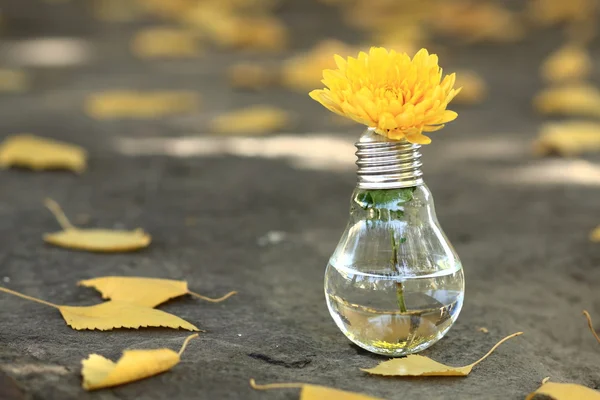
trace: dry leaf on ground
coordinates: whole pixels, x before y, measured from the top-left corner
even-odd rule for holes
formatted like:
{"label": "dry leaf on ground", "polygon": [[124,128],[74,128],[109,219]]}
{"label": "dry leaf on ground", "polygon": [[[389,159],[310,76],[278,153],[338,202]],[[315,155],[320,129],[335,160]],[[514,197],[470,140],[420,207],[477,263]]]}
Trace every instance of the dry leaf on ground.
{"label": "dry leaf on ground", "polygon": [[104,357],[97,354],[90,354],[87,359],[82,360],[82,374],[83,380],[82,385],[85,390],[93,390],[121,385],[150,377],[169,370],[180,362],[180,358],[188,343],[192,339],[198,336],[198,333],[187,337],[178,353],[170,349],[165,348],[149,350],[125,350],[119,360],[115,363]]}
{"label": "dry leaf on ground", "polygon": [[199,50],[198,35],[188,30],[175,28],[147,28],[136,33],[131,42],[132,53],[141,58],[181,58],[194,57],[199,55]]}
{"label": "dry leaf on ground", "polygon": [[360,369],[370,374],[388,376],[467,376],[471,372],[472,368],[484,360],[500,345],[504,342],[514,337],[522,334],[522,332],[518,332],[506,337],[493,346],[491,350],[481,358],[473,363],[463,367],[452,367],[437,362],[427,357],[416,355],[410,355],[405,358],[398,358],[383,362],[371,369]]}
{"label": "dry leaf on ground", "polygon": [[585,310],[584,309],[583,313],[586,318],[589,327],[592,334],[598,342],[599,344],[600,342],[600,337],[596,332],[594,329],[591,317],[589,313]]}
{"label": "dry leaf on ground", "polygon": [[382,400],[382,399],[357,393],[344,391],[323,386],[317,385],[312,385],[300,383],[284,383],[260,385],[256,384],[254,379],[250,379],[250,384],[252,388],[258,390],[281,389],[301,389],[299,400]]}
{"label": "dry leaf on ground", "polygon": [[563,383],[546,382],[542,384],[542,386],[527,396],[525,400],[532,400],[538,396],[547,396],[554,400],[600,400],[600,392],[594,390],[580,385]]}
{"label": "dry leaf on ground", "polygon": [[274,83],[275,81],[275,74],[267,68],[259,64],[253,63],[239,63],[230,67],[227,72],[230,85],[235,88],[255,90],[260,90]]}
{"label": "dry leaf on ground", "polygon": [[344,43],[337,40],[328,39],[320,42],[312,49],[308,52],[293,57],[286,60],[282,68],[282,77],[283,85],[294,90],[303,91],[311,89],[318,85],[323,77],[323,69],[336,69],[336,64],[333,55],[336,54],[345,57],[356,54],[356,49]]}
{"label": "dry leaf on ground", "polygon": [[478,328],[478,332],[479,331],[483,333],[489,333],[489,330],[485,327],[482,327]]}
{"label": "dry leaf on ground", "polygon": [[290,116],[287,111],[274,107],[262,105],[258,105],[222,114],[216,117],[211,121],[210,130],[215,133],[222,134],[235,134],[258,135],[271,133],[282,129],[286,127],[290,124]]}
{"label": "dry leaf on ground", "polygon": [[456,71],[456,81],[455,86],[461,88],[461,90],[454,100],[455,103],[464,104],[474,104],[481,103],[487,97],[488,93],[487,85],[481,76],[474,71],[466,70]]}
{"label": "dry leaf on ground", "polygon": [[113,0],[94,0],[91,2],[92,12],[94,17],[100,20],[108,22],[121,22],[132,21],[141,14],[141,10],[139,8],[137,3],[133,1]]}
{"label": "dry leaf on ground", "polygon": [[539,137],[534,141],[533,146],[534,153],[541,156],[556,154],[563,156],[574,156],[579,154],[600,151],[600,123],[596,123],[585,121],[575,121],[547,123],[541,126]]}
{"label": "dry leaf on ground", "polygon": [[550,55],[543,63],[541,67],[541,75],[547,81],[560,83],[560,82],[581,80],[585,78],[590,74],[592,67],[592,61],[590,55],[583,47],[575,45],[567,45],[562,47]]}
{"label": "dry leaf on ground", "polygon": [[24,71],[20,70],[8,69],[0,69],[0,91],[5,92],[22,92],[28,89],[29,84],[29,80],[27,75]]}
{"label": "dry leaf on ground", "polygon": [[556,115],[574,115],[596,117],[600,117],[600,92],[595,86],[584,84],[579,84],[546,89],[536,95],[534,99],[534,106],[541,114]]}
{"label": "dry leaf on ground", "polygon": [[567,21],[576,21],[580,23],[590,18],[590,16],[594,16],[597,9],[597,5],[595,0],[571,0],[567,1],[561,0],[533,0],[528,2],[528,12],[532,20],[542,25],[549,25]]}
{"label": "dry leaf on ground", "polygon": [[151,241],[151,236],[139,228],[131,231],[119,230],[97,229],[79,229],[71,224],[60,207],[54,200],[46,199],[45,203],[48,208],[53,214],[63,229],[62,231],[52,233],[48,233],[43,236],[45,242],[61,247],[96,252],[126,252],[138,250],[147,247]]}
{"label": "dry leaf on ground", "polygon": [[82,147],[49,139],[43,138],[28,134],[12,135],[4,140],[0,146],[0,167],[6,167],[13,166],[26,167],[34,170],[53,169],[65,169],[80,173],[86,169],[86,165],[87,153]]}
{"label": "dry leaf on ground", "polygon": [[0,287],[0,291],[4,292],[58,309],[68,325],[76,330],[110,330],[118,328],[128,328],[137,329],[141,327],[163,327],[176,329],[180,328],[192,331],[200,331],[197,327],[174,315],[158,310],[126,302],[110,301],[90,306],[72,306],[58,305],[42,300],[19,293],[6,288]]}
{"label": "dry leaf on ground", "polygon": [[118,90],[95,93],[88,96],[85,102],[85,108],[86,112],[90,117],[101,120],[125,118],[151,119],[160,118],[167,116],[187,113],[197,110],[199,103],[199,98],[196,93],[189,91],[154,91],[142,92]]}
{"label": "dry leaf on ground", "polygon": [[187,294],[200,298],[207,301],[217,303],[225,300],[238,292],[232,291],[219,298],[209,298],[193,292],[189,291],[188,286],[186,281],[163,279],[136,277],[105,276],[81,281],[77,283],[82,286],[95,288],[101,293],[103,298],[132,303],[143,306],[150,307],[155,307],[167,300]]}
{"label": "dry leaf on ground", "polygon": [[594,242],[600,242],[600,226],[597,226],[590,234],[590,240]]}

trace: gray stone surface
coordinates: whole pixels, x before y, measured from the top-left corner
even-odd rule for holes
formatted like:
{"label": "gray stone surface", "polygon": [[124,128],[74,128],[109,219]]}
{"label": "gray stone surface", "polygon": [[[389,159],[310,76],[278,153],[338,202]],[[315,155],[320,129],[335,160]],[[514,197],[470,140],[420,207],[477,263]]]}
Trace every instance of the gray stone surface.
{"label": "gray stone surface", "polygon": [[[119,153],[116,138],[206,136],[206,122],[217,112],[252,103],[275,104],[297,112],[297,135],[324,132],[348,141],[359,136],[360,127],[332,127],[327,114],[305,96],[274,88],[260,93],[236,93],[227,88],[222,67],[245,57],[216,51],[197,62],[142,63],[129,56],[123,35],[134,26],[103,26],[89,19],[82,8],[71,5],[41,6],[35,1],[6,1],[7,39],[45,35],[74,35],[87,39],[95,54],[89,64],[54,70],[34,68],[34,87],[28,94],[0,96],[0,138],[16,132],[32,132],[81,144],[90,150],[90,169],[81,176],[57,172],[0,171],[0,278],[3,286],[60,304],[90,305],[100,301],[96,291],[75,286],[77,280],[104,275],[148,276],[187,280],[193,290],[215,297],[235,288],[240,294],[218,305],[183,297],[159,307],[208,330],[188,346],[181,363],[170,372],[126,386],[88,394],[80,388],[80,361],[93,351],[116,361],[124,348],[178,348],[187,333],[163,329],[99,331],[74,331],[67,326],[56,310],[0,293],[0,369],[16,380],[29,399],[296,399],[297,390],[255,392],[248,386],[249,377],[261,382],[306,382],[367,393],[389,399],[522,399],[547,376],[558,382],[573,382],[599,388],[600,349],[588,330],[581,312],[585,308],[600,322],[600,246],[589,242],[587,235],[599,222],[600,188],[598,165],[569,161],[532,159],[528,148],[541,120],[531,111],[530,98],[539,87],[536,66],[557,41],[544,34],[513,46],[456,47],[447,69],[470,66],[481,72],[491,84],[491,99],[481,107],[458,108],[460,119],[435,136],[433,144],[424,150],[426,180],[434,194],[439,220],[464,262],[467,286],[464,309],[452,331],[423,355],[454,365],[464,365],[477,359],[502,337],[520,330],[526,334],[503,345],[467,378],[389,379],[367,376],[358,369],[373,366],[385,358],[371,355],[350,344],[333,323],[325,306],[322,286],[324,267],[346,223],[348,199],[355,183],[353,168],[308,170],[293,166],[288,160],[211,155],[182,158],[160,155],[133,157]],[[201,112],[191,117],[151,121],[96,122],[86,118],[81,109],[82,98],[96,90],[113,87],[198,89],[205,101]],[[154,236],[152,246],[138,253],[103,255],[52,248],[41,241],[42,234],[59,228],[42,203],[45,196],[55,198],[71,216],[90,214],[87,226],[144,228]],[[319,14],[322,9],[299,1],[282,11],[293,24],[297,49],[305,47],[332,31],[333,13]],[[258,239],[273,231],[287,232],[282,242],[260,246]],[[486,326],[488,335],[477,330]]]}

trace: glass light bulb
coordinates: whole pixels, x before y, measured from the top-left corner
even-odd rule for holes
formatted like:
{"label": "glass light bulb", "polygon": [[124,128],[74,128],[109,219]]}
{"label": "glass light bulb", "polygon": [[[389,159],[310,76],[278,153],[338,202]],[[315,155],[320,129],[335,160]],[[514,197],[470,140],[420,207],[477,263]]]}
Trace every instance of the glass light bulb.
{"label": "glass light bulb", "polygon": [[[464,279],[460,260],[441,228],[436,217],[431,192],[421,179],[418,145],[403,143],[381,143],[381,139],[376,139],[376,148],[365,148],[358,144],[359,185],[352,194],[349,222],[328,264],[325,275],[325,292],[328,308],[337,326],[355,344],[374,353],[391,356],[400,356],[418,352],[437,342],[452,326],[461,310],[464,294]],[[371,135],[367,147],[373,146]]]}

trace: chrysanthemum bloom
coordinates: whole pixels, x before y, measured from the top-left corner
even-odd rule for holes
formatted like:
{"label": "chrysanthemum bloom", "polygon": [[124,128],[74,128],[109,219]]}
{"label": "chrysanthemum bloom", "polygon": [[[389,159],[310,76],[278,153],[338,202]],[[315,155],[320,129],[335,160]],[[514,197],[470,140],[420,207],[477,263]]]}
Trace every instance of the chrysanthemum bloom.
{"label": "chrysanthemum bloom", "polygon": [[438,65],[438,58],[435,54],[430,55],[426,49],[422,49],[411,59],[407,54],[374,47],[368,53],[360,52],[357,59],[350,57],[346,60],[336,54],[335,59],[338,69],[323,71],[325,89],[311,91],[310,96],[331,111],[373,128],[380,134],[394,140],[405,140],[417,144],[429,144],[432,140],[422,133],[440,130],[445,124],[457,118],[457,113],[446,109],[450,101],[459,93],[460,89],[454,89],[455,73],[442,78],[442,70]]}

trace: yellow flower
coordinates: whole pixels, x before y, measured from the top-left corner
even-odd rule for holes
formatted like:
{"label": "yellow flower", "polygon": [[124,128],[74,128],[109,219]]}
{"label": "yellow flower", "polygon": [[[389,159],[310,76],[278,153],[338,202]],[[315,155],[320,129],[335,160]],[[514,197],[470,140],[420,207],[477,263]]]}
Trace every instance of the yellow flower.
{"label": "yellow flower", "polygon": [[368,53],[360,52],[357,59],[350,57],[346,60],[336,54],[335,59],[338,69],[323,71],[323,83],[328,88],[312,91],[309,95],[329,110],[375,129],[377,133],[394,140],[405,140],[417,144],[429,144],[432,140],[422,133],[440,130],[445,124],[457,118],[457,113],[446,109],[449,102],[459,93],[460,89],[454,89],[455,74],[447,75],[442,81],[442,70],[438,65],[438,58],[435,54],[430,55],[426,49],[422,49],[411,59],[407,54],[374,47]]}

